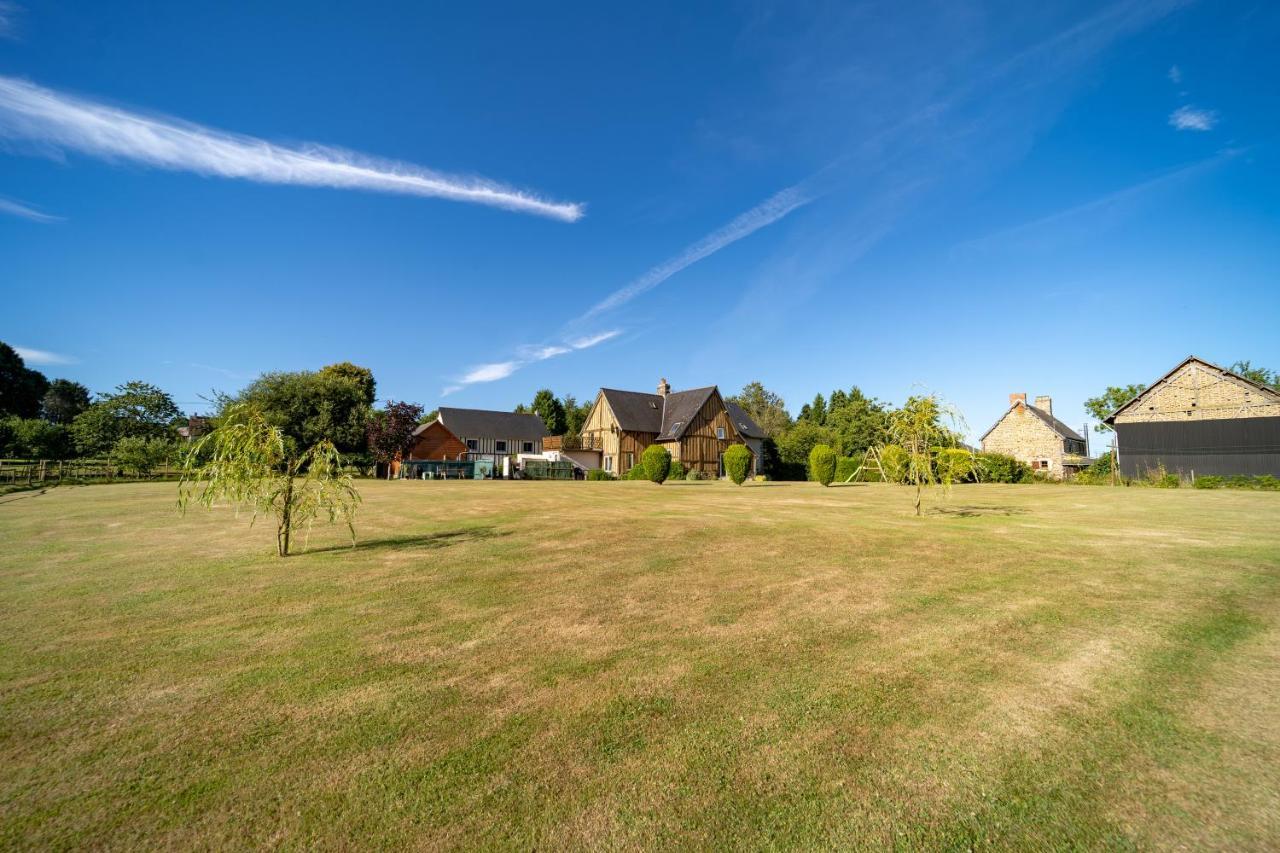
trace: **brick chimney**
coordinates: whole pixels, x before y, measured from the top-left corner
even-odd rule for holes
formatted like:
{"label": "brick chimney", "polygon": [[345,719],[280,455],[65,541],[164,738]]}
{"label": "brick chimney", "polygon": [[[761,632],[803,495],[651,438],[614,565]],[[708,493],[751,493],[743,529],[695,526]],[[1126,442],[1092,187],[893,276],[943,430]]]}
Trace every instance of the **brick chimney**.
{"label": "brick chimney", "polygon": [[671,388],[664,376],[660,381],[657,387],[657,394],[665,398],[670,392]]}
{"label": "brick chimney", "polygon": [[1012,406],[1020,402],[1024,404],[1026,403],[1026,393],[1011,393],[1009,396],[1009,405]]}
{"label": "brick chimney", "polygon": [[1052,399],[1048,396],[1037,396],[1035,399],[1035,407],[1052,416]]}

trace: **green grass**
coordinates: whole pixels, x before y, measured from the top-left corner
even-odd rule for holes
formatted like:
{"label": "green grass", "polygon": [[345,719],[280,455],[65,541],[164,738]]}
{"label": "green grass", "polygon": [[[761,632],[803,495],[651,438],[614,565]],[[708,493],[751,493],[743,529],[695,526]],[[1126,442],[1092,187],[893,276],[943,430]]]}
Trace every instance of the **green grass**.
{"label": "green grass", "polygon": [[269,524],[251,529],[227,509],[176,517],[172,483],[60,488],[0,497],[0,847],[730,847],[1020,848],[1115,847],[1275,849],[1280,833],[1280,494],[992,485],[958,488],[925,519],[912,518],[908,490],[882,485],[822,488],[813,484],[366,482],[355,551],[338,530],[316,529],[306,554],[278,560]]}

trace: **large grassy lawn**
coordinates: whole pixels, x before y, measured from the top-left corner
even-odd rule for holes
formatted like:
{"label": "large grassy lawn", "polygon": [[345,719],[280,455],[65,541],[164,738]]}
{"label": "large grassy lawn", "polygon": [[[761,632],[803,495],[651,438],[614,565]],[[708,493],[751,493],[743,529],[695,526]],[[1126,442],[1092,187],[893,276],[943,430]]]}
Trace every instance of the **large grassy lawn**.
{"label": "large grassy lawn", "polygon": [[337,531],[316,529],[309,553],[278,560],[271,528],[221,510],[175,516],[173,484],[72,487],[0,497],[0,846],[11,847],[718,847],[1280,847],[1280,494],[1038,486],[960,487],[926,519],[911,518],[908,492],[887,486],[594,483],[364,483],[359,548],[350,551]]}

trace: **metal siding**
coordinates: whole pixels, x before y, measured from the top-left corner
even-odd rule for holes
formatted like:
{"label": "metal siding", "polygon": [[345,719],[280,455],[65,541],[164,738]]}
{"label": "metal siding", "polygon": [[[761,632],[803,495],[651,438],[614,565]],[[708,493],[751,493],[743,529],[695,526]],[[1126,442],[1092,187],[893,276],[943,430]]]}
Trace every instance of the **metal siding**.
{"label": "metal siding", "polygon": [[1116,424],[1120,469],[1123,476],[1138,477],[1162,465],[1167,471],[1189,476],[1192,471],[1197,475],[1280,475],[1280,417],[1260,417],[1179,422],[1121,422]]}

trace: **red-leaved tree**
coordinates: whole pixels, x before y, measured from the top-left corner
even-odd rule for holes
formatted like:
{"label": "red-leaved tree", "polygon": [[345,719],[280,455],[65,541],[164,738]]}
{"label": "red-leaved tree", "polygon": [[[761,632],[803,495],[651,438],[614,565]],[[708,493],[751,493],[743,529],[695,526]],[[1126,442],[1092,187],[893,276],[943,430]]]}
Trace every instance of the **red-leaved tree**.
{"label": "red-leaved tree", "polygon": [[413,443],[413,434],[418,425],[424,410],[421,405],[405,402],[388,401],[384,409],[375,413],[368,423],[366,432],[369,449],[376,461],[387,465],[388,479],[391,475],[391,462],[406,453]]}

